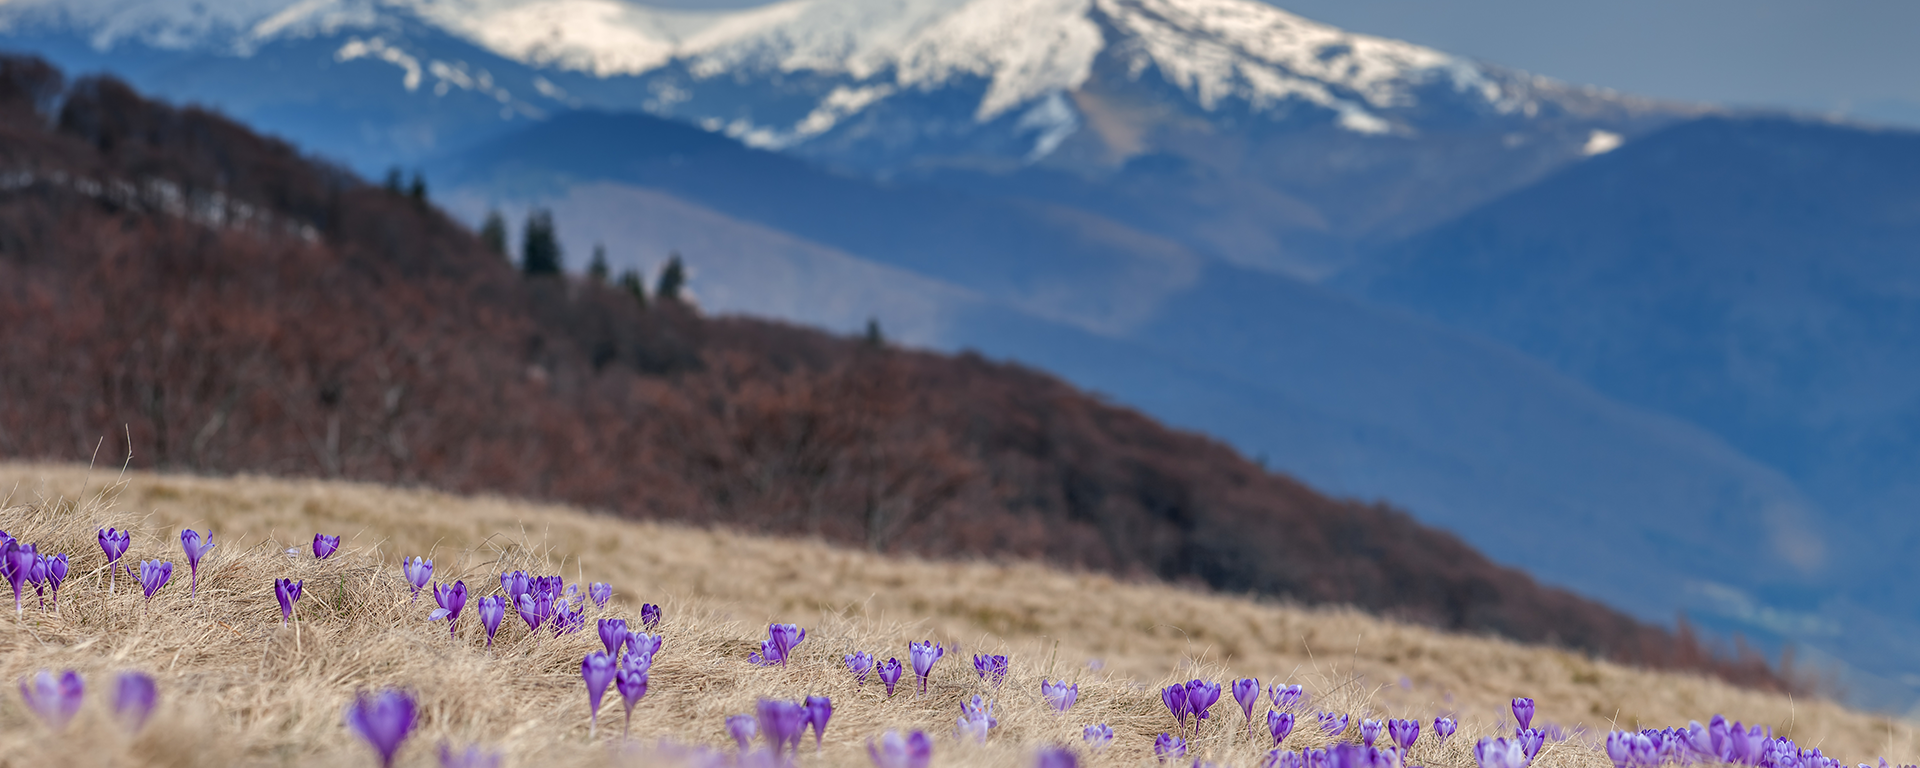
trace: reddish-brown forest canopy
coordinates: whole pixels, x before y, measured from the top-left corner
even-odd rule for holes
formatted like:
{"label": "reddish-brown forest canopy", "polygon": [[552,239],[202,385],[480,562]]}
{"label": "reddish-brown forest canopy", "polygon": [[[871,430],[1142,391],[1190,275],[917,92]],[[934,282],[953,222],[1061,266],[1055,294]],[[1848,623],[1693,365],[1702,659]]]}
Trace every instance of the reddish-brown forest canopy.
{"label": "reddish-brown forest canopy", "polygon": [[1315,603],[1347,603],[1430,625],[1550,642],[1649,666],[1703,669],[1742,683],[1781,688],[1784,679],[1753,654],[1711,655],[1683,630],[1678,636],[1492,563],[1457,539],[1383,505],[1332,500],[1198,435],[1178,432],[1019,365],[890,348],[765,321],[705,317],[671,300],[644,307],[623,291],[585,279],[525,278],[460,225],[420,201],[375,187],[210,112],[149,102],[116,80],[93,78],[66,85],[58,71],[32,58],[0,58],[0,455],[68,460],[130,453],[137,466],[206,473],[254,472],[358,479],[559,500],[632,516],[734,526],[935,556],[1013,556]]}

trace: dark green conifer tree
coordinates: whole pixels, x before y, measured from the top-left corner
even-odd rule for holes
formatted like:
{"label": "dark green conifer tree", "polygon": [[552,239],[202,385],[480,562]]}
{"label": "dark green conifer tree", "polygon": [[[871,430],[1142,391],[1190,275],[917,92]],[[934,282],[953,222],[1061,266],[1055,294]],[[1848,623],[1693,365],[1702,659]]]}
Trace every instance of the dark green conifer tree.
{"label": "dark green conifer tree", "polygon": [[604,284],[609,280],[610,268],[606,258],[606,251],[603,244],[596,243],[588,267],[588,276],[595,282]]}
{"label": "dark green conifer tree", "polygon": [[493,210],[488,213],[479,232],[479,236],[483,244],[494,253],[503,257],[507,257],[507,233],[504,218],[498,210]]}
{"label": "dark green conifer tree", "polygon": [[654,293],[657,300],[678,302],[682,300],[682,293],[687,283],[687,276],[680,255],[675,252],[670,254],[669,261],[660,276]]}
{"label": "dark green conifer tree", "polygon": [[640,306],[644,308],[647,304],[646,291],[643,280],[638,271],[629,269],[622,272],[617,280],[618,285],[633,297]]}
{"label": "dark green conifer tree", "polygon": [[529,276],[560,275],[563,269],[561,250],[550,211],[542,208],[531,211],[528,216],[523,233],[522,258],[522,271]]}

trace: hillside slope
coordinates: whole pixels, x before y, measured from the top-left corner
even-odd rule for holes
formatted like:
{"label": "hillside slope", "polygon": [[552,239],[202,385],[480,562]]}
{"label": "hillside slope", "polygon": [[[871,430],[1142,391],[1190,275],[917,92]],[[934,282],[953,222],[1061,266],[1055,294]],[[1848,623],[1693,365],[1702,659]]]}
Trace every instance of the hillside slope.
{"label": "hillside slope", "polygon": [[1759,686],[1781,685],[1760,659],[1710,660],[1693,642],[1492,563],[1459,541],[1383,505],[1337,501],[1254,465],[1219,443],[1167,428],[1033,371],[980,358],[909,352],[758,321],[703,318],[672,300],[645,309],[624,292],[589,281],[523,277],[424,201],[366,185],[208,113],[147,102],[114,80],[85,79],[63,93],[56,72],[30,59],[0,61],[0,159],[14,172],[0,208],[0,450],[11,456],[71,459],[128,452],[141,467],[358,478],[561,500],[628,515],[720,523],[939,556],[1016,556],[1318,602],[1347,603],[1448,628],[1494,631],[1641,663],[1701,667]]}
{"label": "hillside slope", "polygon": [[[1424,765],[1470,766],[1473,740],[1512,727],[1506,702],[1518,694],[1538,699],[1537,725],[1559,730],[1534,764],[1543,768],[1599,768],[1609,764],[1592,742],[1609,728],[1671,727],[1719,713],[1819,747],[1848,764],[1917,756],[1912,724],[1849,711],[1821,700],[1762,693],[1695,676],[1647,672],[1493,638],[1441,633],[1341,609],[1308,609],[1016,563],[948,563],[882,556],[822,544],[667,524],[625,521],[573,509],[341,482],[203,478],[62,465],[0,463],[0,527],[75,557],[57,614],[28,606],[29,624],[0,621],[0,672],[15,676],[40,668],[77,668],[93,682],[128,667],[155,672],[163,694],[154,724],[131,746],[100,705],[89,705],[67,739],[48,739],[20,707],[0,707],[0,744],[20,758],[145,765],[367,765],[369,752],[341,729],[339,713],[356,689],[406,686],[422,700],[422,724],[398,764],[425,765],[436,741],[503,750],[509,765],[659,765],[652,752],[617,749],[618,700],[609,695],[609,727],[590,740],[578,659],[599,643],[593,630],[535,641],[511,614],[491,652],[471,618],[450,642],[443,624],[424,622],[431,601],[409,601],[398,562],[409,555],[432,558],[437,579],[464,579],[476,597],[496,591],[496,573],[516,568],[613,585],[608,615],[632,619],[642,602],[662,605],[665,642],[632,723],[635,739],[730,748],[721,719],[751,709],[756,698],[831,695],[836,708],[820,754],[804,749],[799,765],[866,766],[865,742],[887,729],[920,728],[935,736],[935,766],[1027,766],[1038,746],[1078,743],[1081,725],[1105,721],[1117,731],[1112,751],[1083,765],[1136,765],[1149,762],[1152,737],[1173,727],[1155,687],[1196,677],[1224,681],[1247,675],[1306,687],[1305,712],[1332,711],[1359,717],[1457,717],[1462,729],[1444,748],[1423,741],[1411,756]],[[189,600],[179,577],[155,596],[149,617],[126,584],[110,598],[92,531],[103,524],[132,531],[130,558],[179,560],[177,528],[209,531],[219,545],[201,566],[198,596]],[[948,648],[925,698],[855,685],[840,658],[854,649],[901,657],[909,640],[936,640]],[[1228,697],[1189,754],[1219,765],[1255,765],[1265,751],[1241,736],[1240,714]],[[744,661],[769,622],[794,622],[809,630],[790,668],[758,668]],[[996,700],[999,725],[984,747],[950,737],[959,702],[976,693]],[[267,581],[280,576],[305,579],[307,595],[297,606],[298,631],[283,630]],[[1076,681],[1080,701],[1064,715],[1043,710],[1036,690],[1042,677]],[[967,661],[971,653],[1007,654],[1013,671],[998,689],[981,684]],[[343,550],[325,562],[312,559],[306,548],[314,532],[342,535]],[[1329,743],[1308,718],[1287,743],[1296,749]]]}

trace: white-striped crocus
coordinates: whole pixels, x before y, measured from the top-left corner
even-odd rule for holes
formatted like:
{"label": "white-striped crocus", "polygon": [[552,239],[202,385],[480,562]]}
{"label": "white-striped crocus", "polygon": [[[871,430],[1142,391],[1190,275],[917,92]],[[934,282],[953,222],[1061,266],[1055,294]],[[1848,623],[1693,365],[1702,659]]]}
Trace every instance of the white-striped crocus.
{"label": "white-striped crocus", "polygon": [[406,580],[412,587],[412,600],[417,603],[419,591],[426,586],[431,579],[433,570],[433,564],[431,560],[425,560],[419,557],[414,557],[410,559],[403,559],[403,574]]}
{"label": "white-striped crocus", "polygon": [[1103,753],[1111,744],[1114,738],[1114,730],[1104,722],[1084,727],[1083,732],[1083,739],[1088,746],[1089,750],[1096,754]]}

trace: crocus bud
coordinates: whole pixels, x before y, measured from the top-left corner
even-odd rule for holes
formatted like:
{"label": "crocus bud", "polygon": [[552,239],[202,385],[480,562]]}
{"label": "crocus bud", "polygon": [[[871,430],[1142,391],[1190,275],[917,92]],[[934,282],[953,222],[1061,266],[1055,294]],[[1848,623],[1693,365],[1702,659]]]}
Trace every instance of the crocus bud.
{"label": "crocus bud", "polygon": [[21,694],[29,708],[45,722],[55,732],[60,732],[77,713],[84,693],[84,686],[77,672],[69,669],[56,678],[51,671],[41,670],[30,681],[23,679],[20,684]]}
{"label": "crocus bud", "polygon": [[339,536],[330,536],[323,534],[315,534],[312,545],[312,551],[315,557],[322,560],[326,559],[336,552],[340,545],[341,540]]}
{"label": "crocus bud", "polygon": [[416,706],[411,696],[400,690],[385,690],[371,697],[364,693],[358,693],[346,712],[347,725],[375,749],[384,768],[390,768],[395,754],[408,736],[415,722]]}
{"label": "crocus bud", "polygon": [[804,706],[806,717],[806,725],[811,727],[816,738],[816,750],[820,749],[823,732],[832,715],[833,709],[830,699],[824,696],[808,696],[804,701]]}
{"label": "crocus bud", "polygon": [[760,699],[757,709],[759,730],[776,756],[790,746],[797,748],[798,741],[806,723],[806,713],[802,705],[791,701]]}
{"label": "crocus bud", "polygon": [[589,595],[598,609],[604,610],[609,599],[612,593],[612,588],[610,584],[602,582],[594,582],[589,587]]}
{"label": "crocus bud", "polygon": [[408,583],[412,585],[412,599],[417,602],[419,591],[424,588],[431,578],[433,567],[432,561],[415,557],[410,559],[403,559],[403,573]]}
{"label": "crocus bud", "polygon": [[1269,711],[1267,715],[1268,728],[1276,747],[1280,746],[1293,729],[1295,724],[1295,717],[1291,712]]}
{"label": "crocus bud", "polygon": [[662,617],[662,610],[657,604],[642,604],[640,615],[642,627],[649,632],[656,632]]}
{"label": "crocus bud", "polygon": [[448,619],[450,638],[457,630],[457,621],[466,604],[468,591],[464,581],[458,581],[450,586],[442,584],[435,585],[434,595],[439,608],[432,612],[429,620]]}
{"label": "crocus bud", "polygon": [[856,676],[856,685],[863,685],[869,674],[874,667],[874,657],[869,653],[862,651],[844,656],[847,667]]}
{"label": "crocus bud", "polygon": [[1241,707],[1247,720],[1251,723],[1252,712],[1259,700],[1262,689],[1258,680],[1253,678],[1247,678],[1234,681],[1231,686],[1231,691],[1235,700]]}
{"label": "crocus bud", "polygon": [[182,545],[190,567],[190,597],[197,595],[197,567],[202,558],[216,546],[211,540],[211,531],[204,536],[190,529],[186,529],[181,532]]}
{"label": "crocus bud", "polygon": [[505,614],[506,600],[504,596],[493,595],[483,597],[479,600],[477,608],[487,635],[487,647],[491,647],[498,629]]}
{"label": "crocus bud", "polygon": [[275,595],[283,614],[283,627],[289,622],[296,602],[302,597],[303,581],[295,581],[283,578],[275,578]]}
{"label": "crocus bud", "polygon": [[1443,745],[1457,729],[1457,724],[1453,719],[1442,717],[1436,719],[1434,723],[1434,732],[1437,742]]}
{"label": "crocus bud", "polygon": [[1363,719],[1360,725],[1360,733],[1363,745],[1371,747],[1377,739],[1382,729],[1382,722],[1372,719]]}
{"label": "crocus bud", "polygon": [[925,693],[930,672],[933,665],[944,653],[944,648],[940,645],[930,641],[910,643],[910,658],[915,672],[919,679],[920,693]]}
{"label": "crocus bud", "polygon": [[1298,705],[1302,698],[1304,693],[1302,686],[1298,685],[1284,685],[1276,683],[1269,687],[1269,697],[1274,707],[1278,709],[1289,710]]}
{"label": "crocus bud", "polygon": [[749,747],[753,738],[758,734],[758,721],[754,716],[746,715],[731,715],[726,720],[726,726],[729,733],[736,741],[740,750],[744,753]]}
{"label": "crocus bud", "polygon": [[1041,690],[1043,698],[1055,711],[1064,712],[1071,708],[1077,700],[1078,689],[1076,684],[1069,686],[1066,681],[1050,682],[1043,678],[1041,685]]}
{"label": "crocus bud", "polygon": [[1156,737],[1153,749],[1155,755],[1159,762],[1164,763],[1176,759],[1184,757],[1186,753],[1186,743],[1182,738],[1163,733]]}
{"label": "crocus bud", "polygon": [[1417,740],[1420,728],[1420,723],[1414,720],[1406,719],[1392,719],[1387,722],[1388,734],[1393,741],[1402,750],[1410,749]]}
{"label": "crocus bud", "polygon": [[889,658],[884,664],[880,665],[879,672],[880,678],[885,685],[888,698],[893,695],[897,683],[904,673],[904,666],[894,658]]}
{"label": "crocus bud", "polygon": [[1221,697],[1221,686],[1217,683],[1201,680],[1192,680],[1187,683],[1186,688],[1188,697],[1189,709],[1197,719],[1208,719],[1210,709]]}
{"label": "crocus bud", "polygon": [[124,672],[117,677],[113,707],[115,714],[130,732],[139,732],[149,718],[157,700],[157,688],[152,678],[140,672]]}
{"label": "crocus bud", "polygon": [[1532,698],[1520,697],[1512,700],[1511,709],[1521,729],[1531,728],[1530,723],[1535,711],[1535,703]]}
{"label": "crocus bud", "polygon": [[1182,729],[1189,711],[1189,701],[1184,684],[1176,683],[1161,690],[1163,702]]}
{"label": "crocus bud", "polygon": [[606,690],[612,684],[616,670],[613,658],[603,651],[593,651],[582,660],[581,673],[587,688],[590,706],[590,739],[597,728],[597,713]]}

